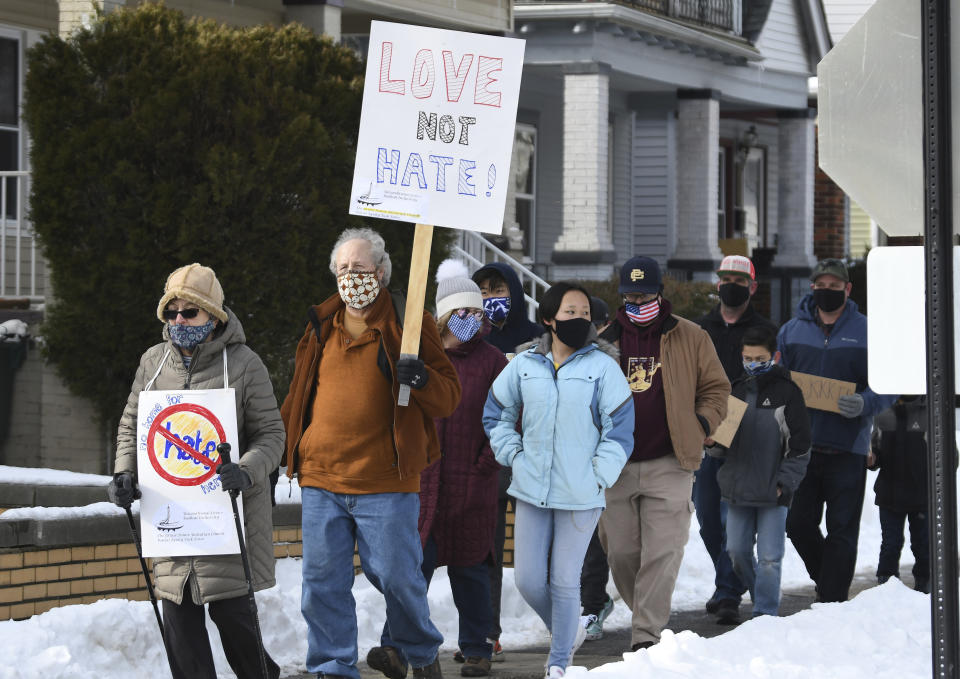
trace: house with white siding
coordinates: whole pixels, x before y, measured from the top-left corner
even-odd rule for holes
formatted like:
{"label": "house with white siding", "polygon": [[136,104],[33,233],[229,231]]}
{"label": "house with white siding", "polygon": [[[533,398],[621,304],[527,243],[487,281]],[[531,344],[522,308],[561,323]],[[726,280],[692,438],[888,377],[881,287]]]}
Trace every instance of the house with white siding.
{"label": "house with white siding", "polygon": [[521,253],[542,278],[608,278],[618,265],[634,254],[652,255],[677,278],[710,280],[723,254],[740,253],[755,257],[771,285],[771,315],[786,318],[803,288],[813,257],[814,112],[808,105],[808,79],[831,44],[821,0],[632,0],[609,2],[515,0],[514,31],[527,42],[516,135],[529,149],[523,163],[515,169],[515,186],[523,188],[505,225],[507,233],[523,233]]}

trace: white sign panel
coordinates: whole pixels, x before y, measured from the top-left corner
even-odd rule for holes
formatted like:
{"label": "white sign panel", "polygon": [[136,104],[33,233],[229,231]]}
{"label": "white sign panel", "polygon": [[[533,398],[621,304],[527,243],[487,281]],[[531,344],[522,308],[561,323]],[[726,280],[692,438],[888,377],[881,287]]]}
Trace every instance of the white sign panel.
{"label": "white sign panel", "polygon": [[220,488],[220,477],[215,470],[220,460],[216,448],[222,442],[233,443],[235,455],[239,455],[234,389],[213,390],[145,391],[140,394],[138,415],[138,479],[142,497],[140,503],[143,556],[189,556],[240,553],[229,494]]}
{"label": "white sign panel", "polygon": [[371,25],[365,85],[350,207],[350,214],[500,234],[502,228],[525,44],[522,40],[375,21]]}
{"label": "white sign panel", "polygon": [[[925,264],[923,246],[904,247],[879,247],[870,250],[867,259],[868,327],[868,383],[875,392],[883,394],[926,394]],[[954,247],[954,291],[960,291],[960,248]],[[960,299],[953,291],[943,291],[944,298],[956,305]],[[956,330],[953,339],[955,356],[960,356],[960,343]],[[960,360],[955,365],[956,385],[960,388]],[[960,310],[954,307],[955,318],[960,319]]]}

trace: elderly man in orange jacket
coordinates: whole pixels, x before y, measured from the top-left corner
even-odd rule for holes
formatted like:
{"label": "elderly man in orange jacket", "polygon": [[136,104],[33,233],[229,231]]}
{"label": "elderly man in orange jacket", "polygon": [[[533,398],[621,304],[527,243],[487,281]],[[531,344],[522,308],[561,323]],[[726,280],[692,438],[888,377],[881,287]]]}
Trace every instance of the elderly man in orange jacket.
{"label": "elderly man in orange jacket", "polygon": [[[399,358],[403,299],[386,291],[392,269],[382,236],[367,228],[344,230],[332,251],[330,267],[337,279],[338,293],[308,311],[309,323],[297,349],[294,376],[281,412],[287,431],[286,465],[288,475],[297,474],[302,491],[303,570],[301,611],[308,625],[307,670],[324,676],[359,679],[355,601],[352,596],[354,542],[366,577],[385,595],[388,634],[394,646],[378,646],[369,652],[366,663],[392,679],[403,679],[412,665],[414,678],[441,679],[437,651],[443,638],[430,620],[426,584],[420,571],[422,552],[418,528],[420,472],[441,455],[433,420],[451,415],[460,400],[460,387],[456,372],[444,352],[434,320],[425,312],[419,358]],[[397,406],[398,391],[402,384],[412,387],[409,406]]]}

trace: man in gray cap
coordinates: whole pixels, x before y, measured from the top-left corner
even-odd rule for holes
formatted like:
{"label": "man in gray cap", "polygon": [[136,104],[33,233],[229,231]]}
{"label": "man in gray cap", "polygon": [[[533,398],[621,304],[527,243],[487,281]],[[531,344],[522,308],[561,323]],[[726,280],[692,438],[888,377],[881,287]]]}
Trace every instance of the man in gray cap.
{"label": "man in gray cap", "polygon": [[657,644],[670,615],[672,595],[689,532],[692,511],[691,492],[695,470],[700,466],[704,443],[725,416],[730,385],[709,335],[696,324],[671,314],[671,303],[662,297],[663,283],[658,263],[649,257],[633,257],[622,266],[619,290],[625,302],[601,337],[616,344],[620,350],[620,362],[633,393],[635,413],[634,449],[617,482],[606,491],[607,507],[600,520],[600,539],[606,552],[616,588],[632,610],[631,651]]}
{"label": "man in gray cap", "polygon": [[[824,259],[815,266],[811,274],[811,292],[800,301],[795,316],[780,329],[777,342],[782,366],[789,370],[855,383],[856,393],[838,397],[837,412],[809,408],[812,442],[811,457],[804,479],[793,497],[786,524],[787,533],[816,585],[818,601],[846,601],[854,573],[866,476],[866,461],[873,417],[893,404],[897,397],[876,395],[867,385],[867,324],[856,303],[848,298],[852,289],[846,264],[840,259]],[[819,529],[825,506],[827,536]]]}

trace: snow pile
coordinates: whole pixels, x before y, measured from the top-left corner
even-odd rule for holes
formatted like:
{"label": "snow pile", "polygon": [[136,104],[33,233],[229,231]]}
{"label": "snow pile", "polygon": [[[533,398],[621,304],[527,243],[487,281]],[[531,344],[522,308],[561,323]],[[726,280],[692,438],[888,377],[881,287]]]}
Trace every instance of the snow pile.
{"label": "snow pile", "polygon": [[19,467],[0,465],[0,483],[15,483],[39,485],[88,486],[102,486],[106,488],[112,477],[102,475],[79,473],[61,470],[42,468]]}

